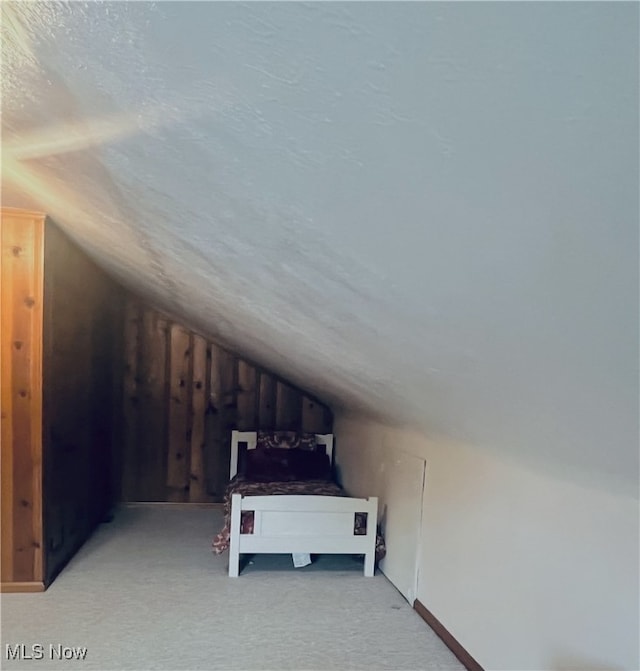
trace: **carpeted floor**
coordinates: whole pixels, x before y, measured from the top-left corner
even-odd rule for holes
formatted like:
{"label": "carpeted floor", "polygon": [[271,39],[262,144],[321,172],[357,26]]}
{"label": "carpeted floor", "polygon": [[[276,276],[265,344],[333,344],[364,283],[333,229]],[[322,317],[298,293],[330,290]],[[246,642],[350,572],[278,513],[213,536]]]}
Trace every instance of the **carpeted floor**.
{"label": "carpeted floor", "polygon": [[[362,578],[362,564],[352,557],[321,557],[311,566],[294,570],[290,555],[256,556],[236,580],[227,578],[227,555],[216,557],[210,553],[210,539],[221,528],[222,514],[218,509],[121,508],[112,523],[101,526],[44,594],[2,594],[2,669],[30,669],[171,670],[327,670],[331,669],[462,670],[462,666],[380,572],[371,579]],[[51,645],[55,656],[59,646],[88,648],[84,661],[51,659]],[[17,644],[42,646],[43,659],[9,659]]]}

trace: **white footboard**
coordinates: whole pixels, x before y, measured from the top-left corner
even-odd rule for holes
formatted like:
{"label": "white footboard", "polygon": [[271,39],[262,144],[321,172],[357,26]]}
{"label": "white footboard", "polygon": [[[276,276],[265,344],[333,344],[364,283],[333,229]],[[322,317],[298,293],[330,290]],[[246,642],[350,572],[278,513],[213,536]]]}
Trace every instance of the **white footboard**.
{"label": "white footboard", "polygon": [[[361,554],[365,556],[364,575],[370,577],[374,575],[377,515],[377,498],[373,497],[366,499],[310,495],[243,496],[234,493],[231,505],[229,576],[238,577],[240,555],[246,553],[297,553],[320,554]],[[254,511],[253,534],[240,534],[242,511]],[[366,535],[354,535],[354,513],[367,513],[367,524]]]}

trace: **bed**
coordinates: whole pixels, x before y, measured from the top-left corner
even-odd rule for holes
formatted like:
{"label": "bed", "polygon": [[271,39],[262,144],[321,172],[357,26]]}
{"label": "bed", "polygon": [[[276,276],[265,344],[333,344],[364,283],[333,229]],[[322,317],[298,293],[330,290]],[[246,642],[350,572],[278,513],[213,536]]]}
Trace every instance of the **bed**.
{"label": "bed", "polygon": [[377,498],[352,498],[330,478],[333,472],[333,434],[295,434],[291,432],[246,432],[232,431],[230,479],[224,498],[225,527],[213,540],[213,550],[217,555],[229,550],[229,577],[238,577],[240,570],[240,558],[242,554],[276,553],[292,554],[295,567],[310,563],[310,554],[352,554],[364,556],[364,576],[373,577],[376,560],[384,556],[384,542],[377,534]]}

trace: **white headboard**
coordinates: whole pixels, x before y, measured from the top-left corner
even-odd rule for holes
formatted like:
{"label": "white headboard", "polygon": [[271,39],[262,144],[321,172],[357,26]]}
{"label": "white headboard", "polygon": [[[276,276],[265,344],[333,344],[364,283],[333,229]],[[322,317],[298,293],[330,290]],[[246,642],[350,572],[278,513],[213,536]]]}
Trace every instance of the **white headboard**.
{"label": "white headboard", "polygon": [[[253,431],[247,431],[243,432],[234,430],[232,433],[230,467],[230,478],[232,478],[237,474],[239,451],[239,443],[243,442],[247,444],[247,450],[256,449],[257,441],[257,432]],[[316,434],[316,443],[325,447],[331,465],[333,465],[333,434]]]}

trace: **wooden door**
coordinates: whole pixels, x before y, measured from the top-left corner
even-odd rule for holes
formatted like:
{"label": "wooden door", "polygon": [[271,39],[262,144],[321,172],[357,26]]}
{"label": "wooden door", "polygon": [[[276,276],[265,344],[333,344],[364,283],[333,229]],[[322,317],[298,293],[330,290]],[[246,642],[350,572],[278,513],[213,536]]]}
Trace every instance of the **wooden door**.
{"label": "wooden door", "polygon": [[418,565],[419,559],[425,470],[426,464],[425,460],[405,452],[394,450],[388,451],[384,463],[385,477],[381,498],[385,501],[393,501],[394,505],[384,509],[384,527],[385,539],[388,550],[387,556],[381,561],[380,568],[411,605],[416,598]]}

